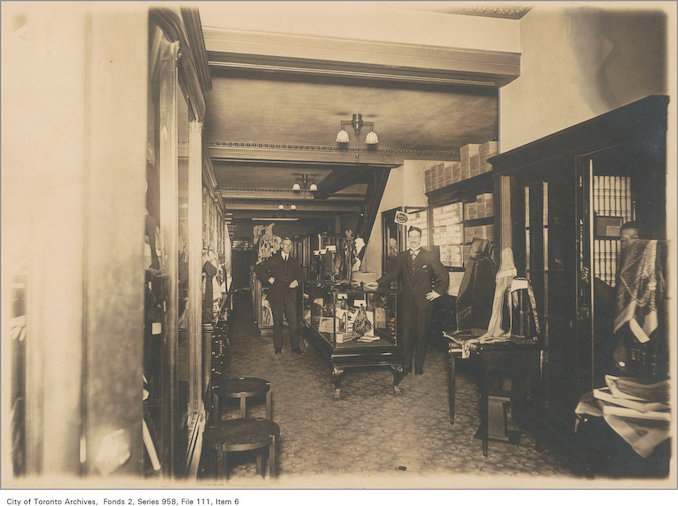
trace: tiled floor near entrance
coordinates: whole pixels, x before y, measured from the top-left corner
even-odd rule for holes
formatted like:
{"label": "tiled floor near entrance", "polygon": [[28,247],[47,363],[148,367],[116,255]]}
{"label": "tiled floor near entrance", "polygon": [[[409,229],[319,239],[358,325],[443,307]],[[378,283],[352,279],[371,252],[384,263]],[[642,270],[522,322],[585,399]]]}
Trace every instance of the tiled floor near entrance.
{"label": "tiled floor near entrance", "polygon": [[[518,446],[491,442],[488,456],[483,458],[480,441],[473,438],[479,423],[479,391],[471,368],[461,366],[457,377],[457,411],[455,425],[450,424],[447,397],[447,357],[445,351],[429,344],[424,374],[420,376],[408,375],[401,383],[403,394],[395,397],[392,392],[392,373],[387,369],[374,368],[347,372],[343,378],[341,399],[335,399],[329,367],[311,346],[302,356],[290,352],[287,332],[282,354],[274,354],[272,338],[258,335],[256,324],[252,320],[246,293],[237,298],[226,373],[229,377],[252,376],[270,379],[273,391],[273,419],[281,428],[277,480],[264,480],[256,474],[255,456],[246,454],[229,457],[232,464],[229,486],[278,487],[287,483],[300,488],[334,488],[373,487],[398,488],[414,478],[437,488],[463,488],[467,486],[536,487],[535,479],[571,477],[565,467],[546,449],[536,450],[534,440],[525,435]],[[252,405],[249,416],[265,416],[262,402]],[[239,415],[237,402],[229,406],[226,417],[235,417]]]}

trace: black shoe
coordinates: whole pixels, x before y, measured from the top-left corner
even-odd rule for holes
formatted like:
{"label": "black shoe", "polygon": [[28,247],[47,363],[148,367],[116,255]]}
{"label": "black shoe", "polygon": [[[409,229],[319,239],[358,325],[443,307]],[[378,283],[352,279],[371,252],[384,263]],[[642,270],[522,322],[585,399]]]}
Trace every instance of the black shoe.
{"label": "black shoe", "polygon": [[415,374],[418,375],[423,375],[423,368],[416,368],[415,370]]}
{"label": "black shoe", "polygon": [[301,349],[293,349],[295,350],[291,350],[295,353],[301,355],[305,354],[304,353]]}
{"label": "black shoe", "polygon": [[282,352],[282,350],[280,349],[275,349],[275,354],[281,354]]}

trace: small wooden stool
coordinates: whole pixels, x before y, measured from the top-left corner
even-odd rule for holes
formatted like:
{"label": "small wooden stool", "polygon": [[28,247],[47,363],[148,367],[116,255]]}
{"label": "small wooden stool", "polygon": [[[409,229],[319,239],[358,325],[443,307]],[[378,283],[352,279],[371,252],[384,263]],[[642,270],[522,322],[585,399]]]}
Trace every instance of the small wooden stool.
{"label": "small wooden stool", "polygon": [[269,477],[276,477],[276,448],[280,433],[280,427],[270,420],[261,418],[239,418],[222,421],[215,427],[207,428],[204,433],[204,442],[217,453],[216,478],[223,476],[228,480],[227,452],[259,450],[257,454],[257,473],[266,476],[262,465],[264,449],[268,447],[268,457],[267,468]]}
{"label": "small wooden stool", "polygon": [[214,386],[214,418],[213,425],[217,425],[220,420],[220,413],[219,400],[221,397],[228,398],[240,398],[240,418],[247,418],[247,407],[246,402],[247,398],[260,397],[265,395],[266,409],[266,418],[272,421],[271,396],[271,386],[270,382],[264,379],[253,377],[242,377],[225,380],[222,384]]}

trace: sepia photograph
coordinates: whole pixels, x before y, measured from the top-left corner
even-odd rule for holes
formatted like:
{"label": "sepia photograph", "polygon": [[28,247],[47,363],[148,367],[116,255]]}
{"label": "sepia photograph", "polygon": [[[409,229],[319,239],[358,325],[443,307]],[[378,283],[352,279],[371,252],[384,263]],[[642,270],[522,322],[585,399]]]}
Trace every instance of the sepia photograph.
{"label": "sepia photograph", "polygon": [[[329,491],[381,491],[394,504],[405,504],[396,491],[532,490],[676,490],[676,215],[676,2],[330,1],[2,2],[1,299],[1,492],[9,491],[98,491],[95,503],[7,499],[7,505],[73,504],[151,506],[239,505],[228,490],[317,492],[316,502],[331,501]],[[153,494],[159,489],[202,491],[197,502]]]}

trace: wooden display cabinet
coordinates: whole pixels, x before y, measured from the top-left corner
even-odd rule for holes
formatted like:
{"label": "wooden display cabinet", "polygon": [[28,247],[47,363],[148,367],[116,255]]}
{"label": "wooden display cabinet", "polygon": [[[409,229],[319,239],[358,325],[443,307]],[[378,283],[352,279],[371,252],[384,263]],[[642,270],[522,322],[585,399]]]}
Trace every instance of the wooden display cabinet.
{"label": "wooden display cabinet", "polygon": [[[393,374],[393,390],[396,394],[400,393],[399,384],[403,377],[402,358],[402,347],[399,335],[399,315],[400,292],[392,290],[370,290],[352,287],[350,284],[342,285],[325,282],[307,282],[304,286],[304,318],[302,322],[304,337],[315,346],[319,353],[331,365],[331,375],[335,390],[335,398],[341,395],[341,381],[346,370],[354,368],[381,366],[389,367]],[[369,323],[368,330],[362,329],[357,336],[352,327],[362,304]]]}
{"label": "wooden display cabinet", "polygon": [[[666,235],[666,125],[668,96],[651,96],[490,159],[495,175],[508,177],[508,191],[502,194],[502,199],[510,199],[510,205],[496,206],[510,212],[510,216],[502,216],[502,247],[512,246],[518,275],[526,275],[531,281],[542,326],[541,387],[540,404],[547,416],[539,418],[538,428],[551,434],[572,434],[574,429],[574,408],[582,395],[601,384],[611,352],[609,340],[615,336],[600,331],[603,316],[599,311],[594,276],[613,286],[619,253],[618,235],[598,219],[606,216],[608,225],[636,219],[640,227],[641,239],[664,239]],[[667,336],[655,335],[652,339],[663,340]]]}

